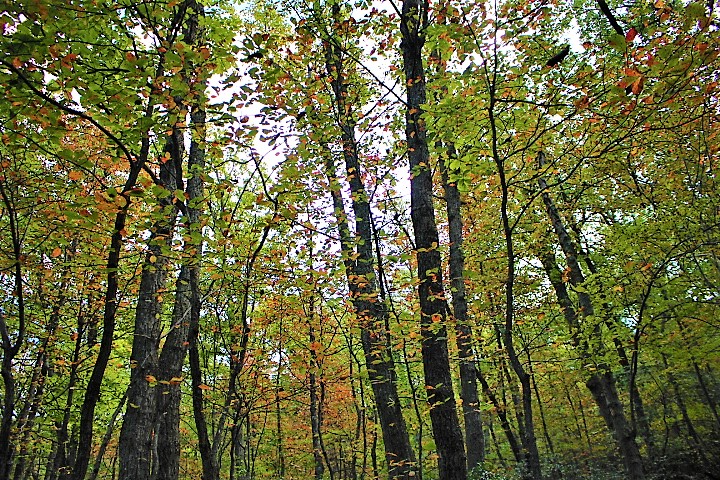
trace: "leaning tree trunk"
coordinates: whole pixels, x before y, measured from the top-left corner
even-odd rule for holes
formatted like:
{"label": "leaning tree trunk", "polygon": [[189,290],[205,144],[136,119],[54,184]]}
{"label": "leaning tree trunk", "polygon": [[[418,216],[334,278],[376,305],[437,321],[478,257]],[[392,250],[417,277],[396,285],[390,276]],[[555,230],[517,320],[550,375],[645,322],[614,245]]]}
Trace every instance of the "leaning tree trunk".
{"label": "leaning tree trunk", "polygon": [[439,457],[439,472],[441,480],[466,479],[467,473],[465,450],[454,397],[448,351],[445,321],[446,304],[442,276],[442,261],[438,248],[439,240],[433,203],[433,182],[430,167],[430,159],[422,110],[426,100],[425,79],[423,60],[424,33],[427,23],[429,5],[427,0],[404,0],[402,6],[402,13],[400,22],[404,77],[407,90],[406,119],[406,138],[411,179],[411,213],[417,253],[423,365],[433,433]]}
{"label": "leaning tree trunk", "polygon": [[[617,443],[629,479],[640,480],[644,478],[642,458],[635,439],[635,432],[627,418],[617,391],[614,374],[606,363],[600,360],[586,382],[602,416]],[[541,260],[553,287],[572,333],[575,345],[583,359],[590,360],[604,357],[602,335],[599,324],[594,325],[590,340],[581,339],[580,315],[584,318],[593,318],[594,308],[589,294],[583,291],[577,291],[580,316],[576,311],[568,293],[552,253],[546,253]],[[538,183],[545,208],[561,249],[564,254],[568,270],[569,283],[574,287],[582,287],[586,280],[579,264],[577,250],[549,193],[546,181],[540,176]],[[540,167],[544,167],[544,153],[540,152],[538,159]]]}
{"label": "leaning tree trunk", "polygon": [[[329,158],[326,164],[326,172],[331,184],[331,194],[340,235],[345,271],[353,305],[361,327],[361,340],[384,442],[389,478],[394,479],[408,479],[417,476],[417,467],[414,452],[411,445],[398,394],[395,367],[390,347],[389,335],[385,327],[388,317],[387,307],[379,297],[372,245],[372,216],[367,194],[362,180],[360,163],[352,116],[352,106],[347,103],[347,82],[343,67],[343,51],[332,33],[325,43],[326,68],[330,77],[333,91],[338,125],[340,129],[343,156],[350,186],[355,225],[356,240],[352,239],[345,213],[344,202],[340,188],[336,188],[338,180],[333,159]],[[340,13],[336,4],[333,8],[334,17]]]}

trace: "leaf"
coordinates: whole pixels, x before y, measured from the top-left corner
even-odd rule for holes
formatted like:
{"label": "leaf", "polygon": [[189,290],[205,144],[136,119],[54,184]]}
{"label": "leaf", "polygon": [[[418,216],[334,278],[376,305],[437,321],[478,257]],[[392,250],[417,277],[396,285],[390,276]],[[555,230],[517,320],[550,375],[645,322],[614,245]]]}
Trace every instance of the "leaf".
{"label": "leaf", "polygon": [[644,84],[644,77],[640,77],[632,83],[631,90],[633,94],[637,95],[642,91]]}
{"label": "leaf", "polygon": [[616,33],[611,36],[609,42],[610,47],[619,52],[624,53],[627,47],[627,43],[624,36]]}
{"label": "leaf", "polygon": [[627,42],[632,42],[636,37],[638,33],[636,29],[633,27],[628,30],[628,31],[625,36],[626,43]]}
{"label": "leaf", "polygon": [[199,384],[197,388],[204,391],[213,389],[213,388],[205,384]]}
{"label": "leaf", "polygon": [[60,248],[59,247],[55,247],[52,252],[51,255],[52,258],[56,258],[60,256],[62,252]]}
{"label": "leaf", "polygon": [[69,179],[74,181],[79,180],[83,177],[82,172],[74,170],[71,170],[68,175]]}
{"label": "leaf", "polygon": [[128,205],[128,201],[124,196],[120,195],[117,195],[113,200],[115,204],[116,205],[121,208],[123,208]]}

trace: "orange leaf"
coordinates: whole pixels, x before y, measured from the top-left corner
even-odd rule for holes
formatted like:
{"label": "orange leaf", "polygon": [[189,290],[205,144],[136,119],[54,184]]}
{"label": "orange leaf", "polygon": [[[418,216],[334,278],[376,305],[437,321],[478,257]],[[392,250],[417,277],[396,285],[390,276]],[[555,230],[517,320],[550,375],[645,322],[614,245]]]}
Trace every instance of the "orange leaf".
{"label": "orange leaf", "polygon": [[80,180],[82,177],[82,172],[73,170],[69,172],[68,176],[70,180]]}
{"label": "orange leaf", "polygon": [[201,384],[197,387],[201,390],[209,390],[213,387],[211,387],[205,384]]}
{"label": "orange leaf", "polygon": [[62,252],[60,248],[59,247],[55,247],[51,254],[51,255],[52,258],[56,258],[60,256]]}
{"label": "orange leaf", "polygon": [[644,84],[644,79],[643,77],[639,77],[632,85],[632,90],[633,94],[637,95],[642,91]]}

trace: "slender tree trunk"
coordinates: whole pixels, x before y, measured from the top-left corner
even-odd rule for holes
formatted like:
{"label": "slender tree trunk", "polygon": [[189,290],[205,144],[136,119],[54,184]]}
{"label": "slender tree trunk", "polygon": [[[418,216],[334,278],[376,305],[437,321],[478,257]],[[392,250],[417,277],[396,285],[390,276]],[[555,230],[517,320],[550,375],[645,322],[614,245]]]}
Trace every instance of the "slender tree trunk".
{"label": "slender tree trunk", "polygon": [[57,452],[51,469],[61,478],[68,478],[71,473],[70,467],[72,460],[69,451],[70,438],[68,430],[74,401],[75,388],[78,378],[78,372],[80,352],[83,341],[83,329],[80,325],[76,334],[75,344],[72,356],[70,372],[68,382],[68,391],[62,420],[57,426],[57,441],[58,443]]}
{"label": "slender tree trunk", "polygon": [[[391,353],[389,335],[386,329],[388,314],[385,303],[379,299],[372,246],[372,215],[362,179],[358,148],[355,137],[352,106],[346,103],[347,85],[343,65],[343,52],[332,34],[325,43],[326,68],[330,77],[333,90],[338,125],[340,129],[344,160],[350,186],[355,224],[356,240],[352,239],[345,212],[344,202],[338,182],[335,166],[331,157],[326,162],[326,172],[330,181],[336,220],[340,233],[345,272],[353,305],[361,327],[361,339],[367,368],[378,412],[378,416],[383,437],[390,479],[406,479],[416,476],[417,467],[413,450],[410,443],[398,393],[394,361]],[[333,5],[334,18],[339,14],[339,6]]]}
{"label": "slender tree trunk", "polygon": [[[720,391],[712,386],[708,387],[707,383],[702,373],[694,354],[690,353],[690,358],[697,381],[706,403],[712,414],[715,420],[714,430],[720,431],[720,416],[718,412],[717,403],[713,394]],[[687,341],[686,334],[686,327],[683,321],[679,317],[677,320],[678,327],[684,341]],[[715,378],[711,371],[710,379]]]}
{"label": "slender tree trunk", "polygon": [[484,393],[494,407],[500,421],[502,430],[505,434],[516,462],[520,463],[523,459],[519,444],[507,416],[505,405],[501,403],[488,384],[479,368],[477,368],[476,373]]}
{"label": "slender tree trunk", "polygon": [[[629,479],[640,480],[644,478],[642,458],[635,440],[635,432],[626,416],[616,388],[614,375],[604,361],[598,361],[586,383],[606,423],[617,442]],[[589,341],[580,339],[580,320],[563,281],[553,254],[550,252],[545,254],[541,260],[558,299],[573,336],[575,345],[583,359],[587,361],[596,358],[602,358],[604,349],[599,323],[594,327]],[[566,260],[569,271],[569,283],[574,287],[580,287],[585,283],[585,279],[578,262],[577,250],[548,191],[548,185],[541,176],[538,183],[548,216]],[[579,310],[584,318],[593,318],[594,310],[589,294],[582,291],[577,291]],[[544,153],[540,152],[539,157],[540,168],[544,166]]]}
{"label": "slender tree trunk", "polygon": [[[199,279],[199,273],[198,269],[192,269],[190,279],[191,297],[190,330],[188,339],[189,345],[189,364],[191,376],[191,394],[193,409],[193,416],[198,438],[198,444],[202,465],[202,480],[215,480],[218,476],[218,463],[211,443],[204,411],[203,391],[200,387],[203,383],[200,355],[198,344],[201,307]],[[231,383],[235,383],[240,367],[233,369]],[[228,395],[232,395],[235,387],[231,386]],[[204,112],[202,112],[204,124]]]}
{"label": "slender tree trunk", "polygon": [[702,465],[712,465],[705,453],[706,447],[694,426],[689,414],[679,385],[667,361],[667,356],[661,353],[661,357],[667,374],[668,381],[672,388],[675,398],[675,402],[679,409],[684,423],[687,429],[688,434],[687,443],[697,454],[700,460]]}
{"label": "slender tree trunk", "polygon": [[464,480],[467,476],[465,448],[456,409],[449,360],[445,320],[446,302],[442,276],[442,261],[438,248],[439,240],[433,203],[433,182],[430,167],[430,159],[422,110],[426,100],[423,54],[424,37],[428,19],[428,0],[405,0],[402,4],[400,23],[404,78],[407,88],[406,121],[406,138],[411,179],[411,212],[417,255],[423,366],[433,432],[439,458],[439,472],[441,480]]}
{"label": "slender tree trunk", "polygon": [[537,446],[532,406],[532,392],[530,375],[526,371],[520,360],[514,345],[513,330],[515,319],[515,300],[514,295],[516,259],[514,251],[513,228],[510,221],[508,208],[510,191],[505,173],[504,161],[500,156],[497,143],[498,137],[495,116],[495,88],[491,86],[490,93],[489,117],[490,121],[493,156],[499,176],[501,191],[501,219],[505,245],[505,252],[507,260],[507,278],[505,284],[505,323],[503,333],[503,338],[510,365],[518,379],[521,386],[522,419],[518,419],[525,464],[525,476],[529,479],[540,480],[542,477],[539,454]]}
{"label": "slender tree trunk", "polygon": [[281,479],[285,479],[285,466],[284,437],[282,428],[281,401],[281,392],[284,390],[280,384],[281,375],[278,371],[275,381],[274,396],[276,422],[275,426],[276,430],[276,443],[277,465],[277,477]]}
{"label": "slender tree trunk", "polygon": [[324,467],[322,455],[322,448],[320,440],[321,432],[321,416],[316,372],[318,368],[317,361],[317,354],[313,347],[316,341],[314,328],[312,324],[312,310],[309,322],[309,340],[311,347],[310,353],[311,357],[311,361],[309,377],[310,401],[310,412],[313,454],[315,465],[314,470],[316,480],[322,480],[324,472]]}
{"label": "slender tree trunk", "polygon": [[[460,362],[460,387],[465,428],[465,443],[467,451],[467,464],[469,472],[483,463],[485,454],[485,442],[478,393],[475,359],[472,343],[474,338],[472,328],[469,322],[464,278],[463,227],[460,193],[455,183],[450,180],[446,162],[440,161],[440,169],[442,174],[448,219],[449,249],[449,269],[452,298],[452,309],[455,322],[456,339]],[[455,153],[450,149],[449,154]]]}
{"label": "slender tree trunk", "polygon": [[120,414],[124,406],[127,399],[127,392],[125,392],[112,415],[106,431],[101,442],[89,480],[95,480],[98,478],[104,455],[111,440],[117,418]]}
{"label": "slender tree trunk", "polygon": [[0,195],[8,212],[11,239],[13,248],[13,269],[14,295],[17,300],[17,316],[18,324],[17,331],[14,341],[11,337],[5,318],[5,313],[0,310],[0,347],[2,351],[2,362],[0,370],[4,388],[2,400],[2,419],[0,423],[0,479],[10,478],[14,460],[15,446],[13,435],[13,419],[15,415],[16,403],[16,382],[13,372],[13,363],[25,340],[25,327],[26,323],[22,265],[22,250],[21,235],[17,221],[17,211],[14,207],[14,204],[4,187],[4,178],[0,182]]}

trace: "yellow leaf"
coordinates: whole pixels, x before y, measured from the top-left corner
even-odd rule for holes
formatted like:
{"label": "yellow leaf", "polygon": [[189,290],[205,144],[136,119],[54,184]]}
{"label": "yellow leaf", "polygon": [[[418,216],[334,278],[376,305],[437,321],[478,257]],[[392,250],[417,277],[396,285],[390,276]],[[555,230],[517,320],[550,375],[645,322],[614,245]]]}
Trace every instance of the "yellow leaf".
{"label": "yellow leaf", "polygon": [[128,202],[126,198],[122,195],[118,195],[114,197],[114,202],[117,206],[122,208],[126,206]]}

